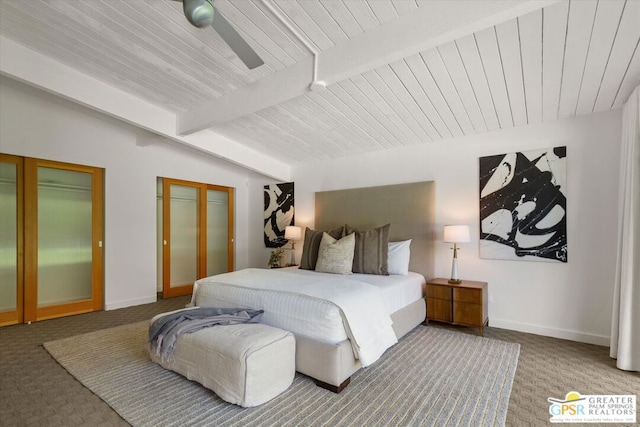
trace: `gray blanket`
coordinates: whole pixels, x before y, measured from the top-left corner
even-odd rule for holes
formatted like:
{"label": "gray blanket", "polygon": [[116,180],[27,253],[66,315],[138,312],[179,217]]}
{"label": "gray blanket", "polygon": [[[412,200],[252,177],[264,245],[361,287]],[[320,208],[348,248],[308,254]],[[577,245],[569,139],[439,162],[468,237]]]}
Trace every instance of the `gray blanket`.
{"label": "gray blanket", "polygon": [[162,316],[149,325],[149,352],[155,352],[164,362],[171,358],[176,341],[181,335],[195,332],[210,327],[218,325],[229,325],[245,323],[259,323],[264,310],[257,310],[234,308],[197,308],[182,310]]}

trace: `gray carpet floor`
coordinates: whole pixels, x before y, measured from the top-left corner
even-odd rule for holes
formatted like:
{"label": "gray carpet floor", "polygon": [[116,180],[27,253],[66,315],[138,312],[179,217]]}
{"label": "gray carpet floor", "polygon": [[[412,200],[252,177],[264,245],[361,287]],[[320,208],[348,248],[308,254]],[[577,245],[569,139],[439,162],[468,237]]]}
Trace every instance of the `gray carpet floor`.
{"label": "gray carpet floor", "polygon": [[[105,403],[68,374],[48,353],[40,344],[48,341],[148,319],[155,314],[183,307],[189,298],[181,297],[149,304],[117,310],[92,313],[34,323],[30,325],[18,325],[0,328],[0,426],[124,426],[128,425]],[[615,361],[608,357],[608,348],[488,327],[484,330],[487,337],[521,343],[520,356],[507,413],[507,426],[550,426],[547,397],[562,397],[569,391],[577,391],[583,394],[640,394],[640,374],[621,371],[615,368]],[[455,330],[464,333],[476,334],[478,330],[440,325],[433,322],[429,325]]]}
{"label": "gray carpet floor", "polygon": [[148,321],[136,323],[44,343],[46,350],[78,380],[105,400],[126,420],[135,426],[158,427],[212,426],[229,427],[286,427],[421,426],[493,427],[505,425],[509,396],[517,365],[520,344],[421,325],[405,336],[372,366],[354,374],[350,385],[338,395],[315,385],[311,379],[301,374],[296,375],[290,387],[280,395],[258,407],[246,408],[228,404],[205,388],[150,361],[146,350]]}

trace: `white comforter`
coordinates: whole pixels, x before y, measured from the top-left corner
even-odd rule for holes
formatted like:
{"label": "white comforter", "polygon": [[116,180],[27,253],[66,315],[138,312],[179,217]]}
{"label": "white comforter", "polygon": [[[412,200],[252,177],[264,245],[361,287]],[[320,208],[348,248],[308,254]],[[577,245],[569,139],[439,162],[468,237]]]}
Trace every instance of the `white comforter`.
{"label": "white comforter", "polygon": [[[212,306],[224,308],[248,308],[265,310],[263,323],[308,336],[309,326],[316,325],[321,329],[328,324],[341,323],[340,332],[350,339],[356,357],[364,367],[372,364],[391,346],[398,342],[392,327],[392,320],[385,308],[379,289],[372,285],[351,279],[347,276],[333,275],[289,269],[266,270],[262,269],[248,269],[209,277],[196,281],[193,293],[192,304],[199,306]],[[295,323],[283,321],[288,312],[293,313],[301,311],[305,314],[299,331],[296,331]]]}

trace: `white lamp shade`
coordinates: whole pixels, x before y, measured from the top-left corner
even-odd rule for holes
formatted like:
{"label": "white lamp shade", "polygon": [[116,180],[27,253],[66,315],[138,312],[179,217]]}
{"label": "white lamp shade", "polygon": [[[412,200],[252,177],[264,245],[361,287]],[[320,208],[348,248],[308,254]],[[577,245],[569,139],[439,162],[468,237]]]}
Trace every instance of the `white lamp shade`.
{"label": "white lamp shade", "polygon": [[301,227],[293,226],[286,226],[285,230],[285,234],[284,238],[288,240],[300,240],[301,238],[302,232]]}
{"label": "white lamp shade", "polygon": [[462,243],[470,241],[470,234],[468,225],[445,225],[444,228],[444,242],[451,243]]}

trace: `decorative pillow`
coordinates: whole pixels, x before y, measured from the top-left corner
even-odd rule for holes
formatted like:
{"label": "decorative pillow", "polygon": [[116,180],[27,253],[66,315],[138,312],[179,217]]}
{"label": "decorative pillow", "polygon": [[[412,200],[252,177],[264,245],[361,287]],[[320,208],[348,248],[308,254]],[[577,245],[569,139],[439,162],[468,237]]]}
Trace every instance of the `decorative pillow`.
{"label": "decorative pillow", "polygon": [[411,240],[404,240],[406,241],[393,242],[389,242],[388,247],[388,272],[392,275],[408,275],[410,258],[410,248]]}
{"label": "decorative pillow", "polygon": [[[301,257],[299,269],[315,270],[318,256],[319,247],[323,236],[323,232],[313,230],[307,227],[305,233],[302,256]],[[325,232],[335,239],[341,238],[345,227],[340,227],[336,229]]]}
{"label": "decorative pillow", "polygon": [[382,275],[388,275],[388,239],[390,224],[385,224],[387,225],[366,231],[359,231],[350,227],[345,224],[345,233],[355,233],[355,249],[352,270],[354,273],[358,273]]}
{"label": "decorative pillow", "polygon": [[322,272],[340,274],[351,274],[355,244],[355,234],[350,234],[339,240],[337,240],[324,232],[320,243],[316,267],[315,271]]}

